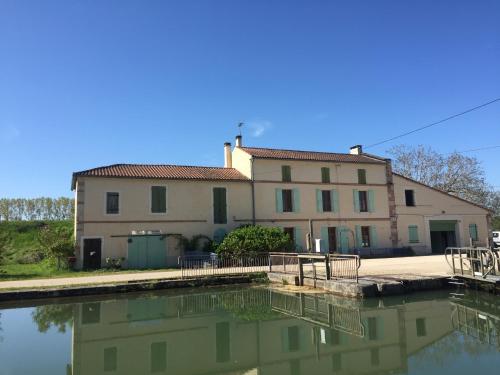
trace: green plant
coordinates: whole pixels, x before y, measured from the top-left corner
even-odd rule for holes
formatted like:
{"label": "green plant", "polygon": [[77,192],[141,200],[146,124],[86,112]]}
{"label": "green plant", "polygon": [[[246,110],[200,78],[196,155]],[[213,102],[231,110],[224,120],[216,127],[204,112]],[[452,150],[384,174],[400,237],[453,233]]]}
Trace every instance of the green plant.
{"label": "green plant", "polygon": [[289,236],[281,228],[271,227],[265,227],[257,225],[255,226],[244,226],[231,231],[217,247],[217,253],[221,255],[231,255],[235,256],[244,255],[255,255],[269,252],[284,251],[291,251],[293,248],[293,243]]}
{"label": "green plant", "polygon": [[186,237],[181,235],[181,239],[180,240],[184,249],[187,251],[194,251],[201,250],[205,252],[209,252],[209,251],[213,250],[213,242],[208,236],[201,234],[197,234],[199,235],[195,235],[189,239]]}
{"label": "green plant", "polygon": [[71,232],[64,228],[63,227],[55,228],[45,225],[38,232],[37,236],[38,242],[46,257],[49,261],[56,262],[59,270],[62,265],[66,263],[69,256],[74,254],[74,241]]}
{"label": "green plant", "polygon": [[125,261],[125,258],[123,257],[117,258],[113,258],[107,257],[105,260],[106,268],[111,269],[121,269],[123,261]]}

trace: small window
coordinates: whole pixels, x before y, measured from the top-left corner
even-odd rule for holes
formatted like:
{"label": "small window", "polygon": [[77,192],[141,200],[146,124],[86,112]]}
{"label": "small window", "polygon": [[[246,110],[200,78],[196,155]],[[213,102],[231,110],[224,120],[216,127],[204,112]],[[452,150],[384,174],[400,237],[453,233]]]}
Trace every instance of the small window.
{"label": "small window", "polygon": [[152,186],[151,189],[151,212],[154,213],[166,213],[167,207],[167,191],[165,186]]}
{"label": "small window", "polygon": [[282,181],[285,182],[291,182],[291,167],[287,165],[283,165],[282,168]]}
{"label": "small window", "polygon": [[107,192],[106,195],[106,214],[119,214],[119,193],[117,192]]}
{"label": "small window", "polygon": [[418,243],[419,241],[418,230],[418,226],[414,225],[410,225],[409,227],[408,225],[409,235],[409,242],[412,243]]}
{"label": "small window", "polygon": [[115,347],[111,347],[109,348],[105,348],[104,351],[103,370],[106,372],[116,371],[117,369],[117,348]]}
{"label": "small window", "polygon": [[289,352],[295,352],[300,350],[300,334],[299,327],[297,326],[292,326],[288,327],[284,328],[285,331],[283,337],[284,340],[283,345],[284,351]]}
{"label": "small window", "polygon": [[331,212],[332,210],[331,191],[329,190],[323,190],[322,193],[322,204],[323,212]]}
{"label": "small window", "polygon": [[150,368],[152,373],[163,372],[166,370],[167,362],[167,347],[166,342],[151,343],[150,358]]}
{"label": "small window", "polygon": [[364,169],[358,169],[358,183],[361,184],[366,184],[366,170]]}
{"label": "small window", "polygon": [[326,167],[322,167],[321,170],[321,179],[322,183],[330,183],[330,168]]}
{"label": "small window", "polygon": [[405,190],[405,198],[406,206],[410,206],[411,207],[415,206],[415,197],[414,190]]}
{"label": "small window", "polygon": [[416,325],[417,337],[422,337],[426,336],[426,322],[425,318],[417,318],[416,321]]}
{"label": "small window", "polygon": [[214,224],[227,224],[227,209],[226,192],[226,188],[217,187],[213,189],[213,197],[214,219]]}
{"label": "small window", "polygon": [[367,191],[359,191],[359,208],[360,212],[368,212],[368,196]]}
{"label": "small window", "polygon": [[293,191],[290,189],[283,189],[282,192],[283,208],[283,212],[293,212]]}
{"label": "small window", "polygon": [[361,229],[361,233],[362,247],[370,247],[371,243],[370,242],[370,227],[368,226],[362,226]]}

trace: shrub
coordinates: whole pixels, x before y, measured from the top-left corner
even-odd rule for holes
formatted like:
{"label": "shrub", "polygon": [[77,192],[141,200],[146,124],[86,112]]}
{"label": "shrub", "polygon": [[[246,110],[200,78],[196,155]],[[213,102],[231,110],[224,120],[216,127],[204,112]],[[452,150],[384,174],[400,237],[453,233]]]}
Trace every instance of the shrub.
{"label": "shrub", "polygon": [[265,227],[257,225],[255,226],[244,226],[231,231],[217,247],[217,253],[221,255],[232,255],[236,256],[243,255],[255,255],[269,252],[284,251],[291,251],[293,247],[292,239],[280,228],[272,227]]}
{"label": "shrub", "polygon": [[71,231],[66,228],[59,227],[57,228],[53,228],[47,225],[42,228],[38,231],[38,241],[45,256],[52,262],[56,262],[59,269],[63,263],[66,263],[68,257],[74,254],[74,241],[72,237]]}

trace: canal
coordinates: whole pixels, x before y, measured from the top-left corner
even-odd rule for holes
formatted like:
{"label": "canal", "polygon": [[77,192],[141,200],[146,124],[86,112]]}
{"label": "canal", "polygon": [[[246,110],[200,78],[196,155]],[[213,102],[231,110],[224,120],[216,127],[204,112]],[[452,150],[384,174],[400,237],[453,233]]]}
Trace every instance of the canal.
{"label": "canal", "polygon": [[187,290],[175,293],[125,294],[104,297],[36,302],[24,302],[20,305],[0,305],[0,374],[63,374],[86,375],[109,374],[232,374],[258,375],[291,374],[498,374],[500,367],[500,298],[476,292],[468,292],[460,299],[452,299],[448,292],[418,293],[402,297],[360,300],[338,298],[330,295],[289,293],[261,287]]}

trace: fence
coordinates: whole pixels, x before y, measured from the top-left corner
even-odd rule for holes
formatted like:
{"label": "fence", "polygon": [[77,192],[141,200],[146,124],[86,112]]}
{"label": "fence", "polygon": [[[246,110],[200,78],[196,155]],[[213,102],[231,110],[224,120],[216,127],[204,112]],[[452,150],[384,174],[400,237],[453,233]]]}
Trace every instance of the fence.
{"label": "fence", "polygon": [[206,256],[180,256],[178,259],[178,263],[181,270],[181,278],[196,277],[230,274],[245,274],[259,272],[266,272],[269,268],[269,257],[266,253],[265,255],[230,257]]}
{"label": "fence", "polygon": [[484,279],[489,275],[500,275],[500,259],[496,251],[486,248],[480,248],[464,247],[460,248],[456,247],[450,247],[445,249],[445,257],[454,275],[468,276],[474,278],[479,277]]}
{"label": "fence", "polygon": [[299,275],[299,265],[297,253],[281,253],[275,252],[269,254],[269,272],[273,272]]}
{"label": "fence", "polygon": [[359,255],[334,255],[329,257],[330,263],[330,271],[331,279],[344,280],[354,280],[358,282],[359,275],[358,270],[361,264]]}

